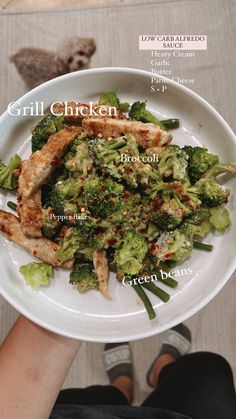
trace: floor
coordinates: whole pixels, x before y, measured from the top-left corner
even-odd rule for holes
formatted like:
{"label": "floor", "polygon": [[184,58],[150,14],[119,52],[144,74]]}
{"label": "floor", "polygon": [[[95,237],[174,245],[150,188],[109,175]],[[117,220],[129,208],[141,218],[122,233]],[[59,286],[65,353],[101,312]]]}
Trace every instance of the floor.
{"label": "floor", "polygon": [[17,11],[26,10],[30,11],[42,9],[50,9],[63,7],[64,8],[68,8],[78,6],[83,6],[102,5],[121,4],[125,2],[125,0],[41,0],[39,4],[33,0],[0,0],[0,10]]}

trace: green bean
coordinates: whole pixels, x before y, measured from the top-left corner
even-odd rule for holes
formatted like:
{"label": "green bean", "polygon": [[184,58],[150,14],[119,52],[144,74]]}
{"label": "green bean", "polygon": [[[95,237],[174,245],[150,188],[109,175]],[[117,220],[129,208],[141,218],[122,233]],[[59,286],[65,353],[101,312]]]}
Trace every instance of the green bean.
{"label": "green bean", "polygon": [[163,278],[160,271],[157,270],[153,273],[155,273],[159,281],[163,282],[166,285],[172,288],[176,288],[178,286],[178,282],[174,279],[169,276],[166,277],[168,278]]}
{"label": "green bean", "polygon": [[170,129],[179,128],[180,124],[180,120],[175,118],[171,118],[173,119],[162,120],[161,122],[165,127],[167,130]]}
{"label": "green bean", "polygon": [[141,284],[143,285],[141,286],[145,288],[154,294],[158,297],[164,302],[166,303],[170,298],[170,295],[163,290],[156,286],[154,283],[151,282],[147,283]]}
{"label": "green bean", "polygon": [[132,285],[137,294],[144,304],[145,307],[149,316],[150,321],[156,317],[156,314],[150,301],[146,294],[142,288],[141,285],[137,284],[134,284]]}
{"label": "green bean", "polygon": [[193,241],[193,248],[202,250],[209,251],[209,252],[213,250],[213,245],[206,244],[201,242]]}
{"label": "green bean", "polygon": [[17,207],[17,204],[11,201],[8,201],[7,204],[8,207],[14,211],[16,211]]}

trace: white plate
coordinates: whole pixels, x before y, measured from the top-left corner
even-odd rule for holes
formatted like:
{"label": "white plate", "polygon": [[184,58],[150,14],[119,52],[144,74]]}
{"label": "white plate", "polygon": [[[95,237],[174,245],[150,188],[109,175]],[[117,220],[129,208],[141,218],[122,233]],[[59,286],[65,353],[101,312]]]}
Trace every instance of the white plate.
{"label": "white plate", "polygon": [[[215,296],[229,279],[236,266],[235,244],[236,236],[236,223],[233,221],[231,228],[223,235],[208,235],[207,242],[214,244],[214,251],[210,253],[194,250],[191,257],[180,268],[190,268],[193,273],[179,277],[179,289],[171,290],[163,286],[172,295],[167,305],[157,301],[156,297],[149,295],[157,313],[157,318],[151,322],[133,290],[117,283],[111,276],[109,286],[113,301],[107,301],[95,290],[81,296],[68,282],[69,273],[57,270],[50,286],[39,290],[33,290],[25,284],[18,267],[33,260],[29,254],[13,243],[1,238],[1,246],[0,291],[5,299],[24,315],[45,328],[63,335],[96,342],[134,340],[159,333],[188,318],[197,312]],[[149,108],[156,111],[161,118],[179,117],[181,121],[181,128],[173,131],[175,144],[199,144],[220,155],[221,161],[236,162],[236,143],[233,132],[219,114],[205,101],[196,94],[181,85],[168,81],[168,87],[165,93],[150,91],[150,78],[152,74],[144,71],[125,68],[101,68],[72,73],[52,80],[31,91],[20,99],[21,106],[29,106],[30,102],[43,101],[46,107],[56,100],[74,100],[85,101],[94,100],[104,91],[115,90],[123,101],[147,100]],[[5,112],[0,119],[0,156],[7,160],[12,154],[17,152],[24,158],[30,154],[30,129],[35,125],[35,119],[31,117],[14,117]],[[235,200],[236,194],[236,180],[231,179],[226,183],[232,192],[228,207],[232,220],[235,220],[236,212]],[[0,195],[0,207],[7,210],[6,203],[13,196],[8,193]]]}

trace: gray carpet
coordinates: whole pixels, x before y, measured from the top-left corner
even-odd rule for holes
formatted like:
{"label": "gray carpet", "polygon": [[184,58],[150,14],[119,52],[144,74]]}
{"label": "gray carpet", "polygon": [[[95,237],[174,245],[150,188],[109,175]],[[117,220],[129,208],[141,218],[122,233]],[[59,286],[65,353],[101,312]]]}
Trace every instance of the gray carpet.
{"label": "gray carpet", "polygon": [[[232,128],[236,128],[235,111],[235,93],[233,88],[236,84],[236,73],[233,67],[236,53],[233,44],[234,34],[233,29],[236,3],[232,0],[194,1],[192,0],[167,1],[146,1],[138,6],[138,2],[126,2],[125,6],[101,8],[83,8],[66,12],[48,12],[21,14],[10,14],[4,13],[0,15],[0,34],[1,40],[0,53],[0,111],[4,110],[9,102],[21,96],[24,91],[24,86],[13,65],[8,62],[7,57],[21,47],[34,46],[54,49],[59,38],[75,35],[93,36],[96,40],[98,49],[92,63],[92,67],[113,66],[127,66],[150,70],[150,52],[138,51],[138,34],[158,34],[206,34],[208,38],[208,51],[197,52],[194,59],[176,59],[172,64],[173,75],[177,75],[183,78],[196,78],[196,83],[192,88],[210,102],[230,124]],[[236,275],[209,305],[187,322],[193,332],[193,350],[210,350],[224,355],[230,362],[236,375],[236,331],[234,327],[236,316]],[[71,369],[64,386],[84,386],[97,383],[108,383],[102,365],[102,344],[84,344]],[[145,383],[145,372],[159,349],[162,335],[132,343],[135,363],[137,384],[135,402],[142,400],[149,391]],[[18,313],[0,298],[0,340],[4,337],[16,318]]]}

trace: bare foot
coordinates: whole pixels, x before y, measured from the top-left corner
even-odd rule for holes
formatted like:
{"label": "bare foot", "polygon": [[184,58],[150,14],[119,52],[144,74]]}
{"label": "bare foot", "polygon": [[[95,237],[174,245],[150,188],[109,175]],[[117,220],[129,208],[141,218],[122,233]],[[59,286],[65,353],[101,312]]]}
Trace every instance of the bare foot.
{"label": "bare foot", "polygon": [[153,387],[157,387],[161,370],[167,365],[176,361],[175,357],[171,355],[167,354],[164,354],[160,355],[153,366],[153,367],[150,374],[150,383]]}
{"label": "bare foot", "polygon": [[125,396],[130,404],[131,404],[133,400],[134,388],[134,380],[127,376],[118,376],[112,383],[112,385],[120,390]]}

